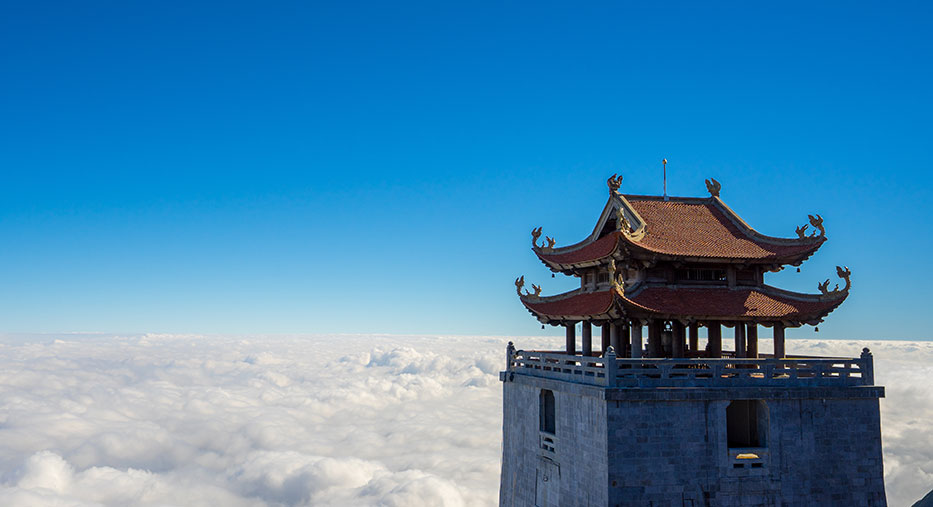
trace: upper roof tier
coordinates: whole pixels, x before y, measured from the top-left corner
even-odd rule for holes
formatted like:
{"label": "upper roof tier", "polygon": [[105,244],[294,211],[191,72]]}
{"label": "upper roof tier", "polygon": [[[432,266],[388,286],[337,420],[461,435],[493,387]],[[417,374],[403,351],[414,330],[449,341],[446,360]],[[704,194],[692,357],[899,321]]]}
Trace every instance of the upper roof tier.
{"label": "upper roof tier", "polygon": [[[610,257],[620,260],[627,258],[665,260],[686,260],[694,262],[760,264],[776,266],[789,264],[799,265],[816,251],[826,239],[821,217],[810,215],[810,223],[797,228],[798,238],[781,238],[766,236],[754,230],[718,197],[718,184],[710,189],[712,195],[707,198],[665,197],[620,194],[610,186],[610,197],[591,236],[576,244],[558,248],[553,248],[554,240],[549,237],[546,245],[537,245],[540,229],[533,231],[534,251],[547,266],[556,271],[572,272],[577,269],[606,263]],[[819,232],[805,234],[810,224]]]}

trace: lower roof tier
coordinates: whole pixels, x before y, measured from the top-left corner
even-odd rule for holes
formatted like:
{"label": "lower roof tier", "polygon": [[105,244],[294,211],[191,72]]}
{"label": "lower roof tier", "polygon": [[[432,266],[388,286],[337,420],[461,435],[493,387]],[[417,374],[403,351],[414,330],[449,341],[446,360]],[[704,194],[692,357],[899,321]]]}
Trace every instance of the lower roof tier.
{"label": "lower roof tier", "polygon": [[765,285],[752,288],[706,287],[641,284],[624,292],[617,288],[593,292],[578,290],[550,297],[521,296],[522,303],[541,322],[556,325],[579,321],[594,321],[601,322],[625,318],[657,318],[675,320],[782,322],[787,325],[817,324],[846,299],[849,291],[838,291],[820,295],[803,294],[786,291]]}

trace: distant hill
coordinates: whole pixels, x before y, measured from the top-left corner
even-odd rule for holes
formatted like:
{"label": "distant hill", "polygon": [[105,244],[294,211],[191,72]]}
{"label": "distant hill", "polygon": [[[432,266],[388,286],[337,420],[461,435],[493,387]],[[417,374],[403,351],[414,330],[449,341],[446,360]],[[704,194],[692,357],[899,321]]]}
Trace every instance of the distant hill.
{"label": "distant hill", "polygon": [[933,507],[933,491],[928,492],[922,499],[916,502],[912,507]]}

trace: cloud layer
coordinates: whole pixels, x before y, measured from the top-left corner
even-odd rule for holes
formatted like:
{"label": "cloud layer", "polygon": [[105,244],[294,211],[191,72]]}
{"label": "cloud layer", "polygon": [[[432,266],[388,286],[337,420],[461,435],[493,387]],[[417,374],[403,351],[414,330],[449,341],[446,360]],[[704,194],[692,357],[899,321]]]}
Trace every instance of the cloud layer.
{"label": "cloud layer", "polygon": [[[0,340],[0,505],[130,505],[241,506],[286,505],[487,506],[497,503],[501,429],[501,392],[496,373],[503,367],[506,339],[489,337],[316,336],[293,337],[111,336],[69,336],[56,339],[41,337]],[[928,428],[933,417],[933,343],[796,340],[790,352],[856,356],[863,346],[871,346],[876,358],[876,380],[888,388],[882,404],[886,484],[891,506],[908,505],[933,487],[933,445]],[[548,341],[523,337],[516,342],[522,348],[542,347]]]}

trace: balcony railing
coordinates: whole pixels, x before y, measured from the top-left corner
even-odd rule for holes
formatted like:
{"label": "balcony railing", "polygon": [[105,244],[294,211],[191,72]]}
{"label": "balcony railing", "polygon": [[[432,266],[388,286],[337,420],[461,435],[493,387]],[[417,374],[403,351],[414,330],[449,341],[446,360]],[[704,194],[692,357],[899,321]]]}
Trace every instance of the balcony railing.
{"label": "balcony railing", "polygon": [[510,344],[507,354],[507,372],[608,387],[731,387],[738,386],[785,387],[808,386],[858,386],[874,384],[872,355],[866,348],[859,358],[814,357],[760,358],[755,359],[733,358],[640,359],[618,358],[610,348],[602,357],[573,355],[556,352],[515,350]]}

